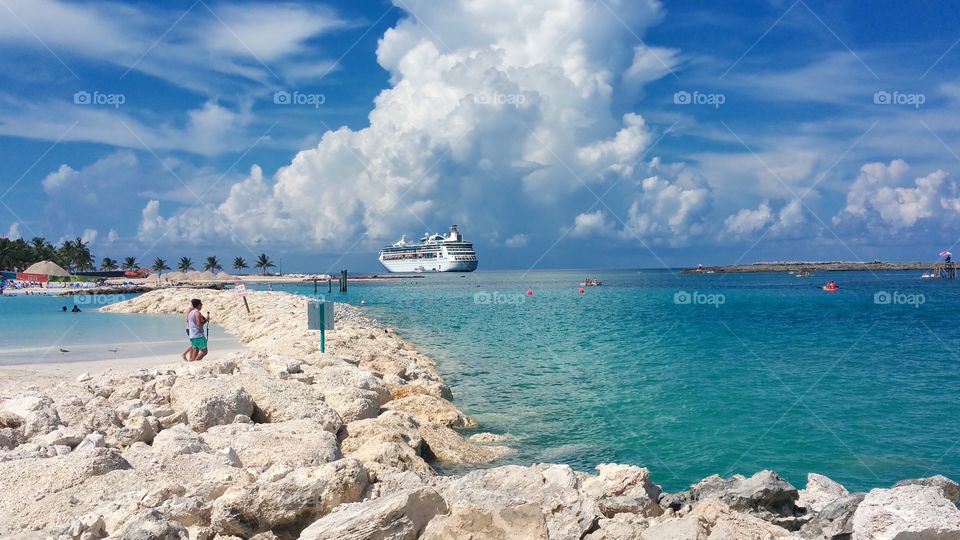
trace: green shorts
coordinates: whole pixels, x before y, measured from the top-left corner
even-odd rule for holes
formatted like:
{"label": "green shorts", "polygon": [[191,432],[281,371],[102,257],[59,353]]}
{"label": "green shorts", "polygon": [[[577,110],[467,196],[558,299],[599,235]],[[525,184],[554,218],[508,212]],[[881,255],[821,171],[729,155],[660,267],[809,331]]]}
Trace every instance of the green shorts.
{"label": "green shorts", "polygon": [[199,337],[197,338],[190,338],[190,343],[193,348],[202,350],[207,348],[207,337]]}

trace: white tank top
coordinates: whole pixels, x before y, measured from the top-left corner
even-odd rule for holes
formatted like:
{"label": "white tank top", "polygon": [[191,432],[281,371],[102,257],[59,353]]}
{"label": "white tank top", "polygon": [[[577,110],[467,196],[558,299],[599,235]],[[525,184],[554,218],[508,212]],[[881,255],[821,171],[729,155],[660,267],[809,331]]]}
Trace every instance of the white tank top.
{"label": "white tank top", "polygon": [[197,325],[194,315],[193,317],[194,312],[200,312],[196,309],[191,309],[187,315],[187,331],[189,339],[195,338],[204,337],[203,329],[203,325]]}

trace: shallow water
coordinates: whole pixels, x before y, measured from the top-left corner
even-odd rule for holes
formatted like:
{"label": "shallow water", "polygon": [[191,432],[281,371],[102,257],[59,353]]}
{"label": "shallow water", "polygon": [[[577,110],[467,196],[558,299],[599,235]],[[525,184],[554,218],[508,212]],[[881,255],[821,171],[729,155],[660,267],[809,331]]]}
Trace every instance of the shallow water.
{"label": "shallow water", "polygon": [[[684,275],[663,271],[585,271],[477,272],[465,275],[448,274],[391,282],[352,284],[347,294],[333,292],[330,298],[357,304],[363,299],[370,314],[390,324],[435,359],[459,406],[478,420],[482,430],[509,434],[517,451],[507,462],[565,462],[585,471],[604,461],[650,466],[655,481],[677,490],[707,475],[773,469],[801,486],[808,471],[822,472],[855,490],[884,485],[899,479],[939,473],[960,478],[960,407],[956,399],[960,386],[960,341],[955,314],[960,295],[960,282],[918,279],[919,272],[837,273],[798,278],[786,274]],[[602,279],[604,285],[576,292],[585,274]],[[816,287],[829,279],[839,280],[842,290],[831,294]],[[273,287],[310,296],[314,286]],[[892,303],[874,303],[876,294],[889,293]]]}
{"label": "shallow water", "polygon": [[[0,297],[0,365],[87,361],[116,357],[125,358],[151,356],[173,360],[187,345],[182,317],[168,315],[143,315],[102,313],[97,311],[98,307],[126,299],[131,295],[102,295],[69,297],[8,295]],[[215,347],[218,340],[227,340],[235,347],[235,339],[225,334],[219,327],[211,326],[211,348]],[[81,313],[61,312],[62,305],[72,309],[75,303],[81,308]]]}

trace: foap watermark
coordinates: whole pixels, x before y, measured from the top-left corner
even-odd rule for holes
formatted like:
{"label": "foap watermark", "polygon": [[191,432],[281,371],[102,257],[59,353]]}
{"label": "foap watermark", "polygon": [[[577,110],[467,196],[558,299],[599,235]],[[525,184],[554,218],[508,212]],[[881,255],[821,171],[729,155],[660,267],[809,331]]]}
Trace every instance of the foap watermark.
{"label": "foap watermark", "polygon": [[679,305],[703,305],[712,306],[717,308],[725,303],[725,295],[717,293],[702,293],[698,291],[694,291],[690,292],[681,290],[675,293],[673,297],[674,304]]}
{"label": "foap watermark", "polygon": [[476,104],[483,105],[496,105],[500,106],[504,105],[518,108],[526,103],[526,96],[521,93],[502,93],[496,92],[490,93],[482,92],[474,95],[474,100]]}
{"label": "foap watermark", "polygon": [[874,303],[878,305],[903,305],[912,306],[918,308],[925,303],[925,295],[920,293],[904,293],[897,291],[890,292],[881,290],[874,294]]}
{"label": "foap watermark", "polygon": [[681,90],[673,94],[673,103],[677,105],[703,105],[712,106],[717,109],[726,102],[725,94],[719,93],[704,93],[697,91],[692,92]]}
{"label": "foap watermark", "polygon": [[919,93],[907,93],[896,91],[891,92],[883,90],[873,93],[873,102],[877,105],[887,105],[912,106],[917,109],[921,106],[925,104],[926,100],[925,94]]}
{"label": "foap watermark", "polygon": [[78,105],[112,106],[117,109],[126,102],[126,98],[124,94],[120,93],[102,93],[98,91],[89,92],[81,89],[73,94],[73,103]]}
{"label": "foap watermark", "polygon": [[325,104],[326,99],[324,94],[320,93],[306,93],[296,90],[291,93],[285,90],[278,90],[273,95],[273,102],[277,105],[290,105],[311,106],[318,108]]}
{"label": "foap watermark", "polygon": [[125,300],[125,296],[118,294],[81,294],[73,296],[74,303],[77,305],[92,306],[101,306],[116,303]]}
{"label": "foap watermark", "polygon": [[503,293],[496,291],[481,291],[474,294],[474,304],[479,305],[510,305],[517,306],[526,301],[525,295],[515,293]]}

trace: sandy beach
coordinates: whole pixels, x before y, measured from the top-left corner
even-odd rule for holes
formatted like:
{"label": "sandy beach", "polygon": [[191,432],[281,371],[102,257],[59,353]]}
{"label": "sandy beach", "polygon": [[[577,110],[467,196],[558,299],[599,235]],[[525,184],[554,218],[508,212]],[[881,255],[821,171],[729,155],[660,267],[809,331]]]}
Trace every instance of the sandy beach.
{"label": "sandy beach", "polygon": [[[103,309],[115,313],[179,314],[190,297],[199,296],[244,348],[195,363],[151,363],[152,359],[99,360],[95,362],[8,368],[0,403],[0,537],[25,538],[328,539],[640,539],[897,538],[960,538],[960,485],[942,476],[906,480],[892,486],[855,494],[825,476],[810,473],[806,487],[800,490],[772,471],[726,477],[710,476],[675,494],[664,492],[640,465],[600,464],[593,475],[562,464],[532,464],[480,467],[511,455],[502,438],[482,431],[466,439],[459,429],[484,429],[456,405],[433,362],[392,330],[348,305],[336,305],[336,330],[328,332],[326,353],[320,353],[317,332],[306,329],[306,298],[279,292],[247,292],[252,314],[233,291],[170,289],[157,290]],[[464,475],[439,476],[432,465],[441,462],[478,466]]]}

